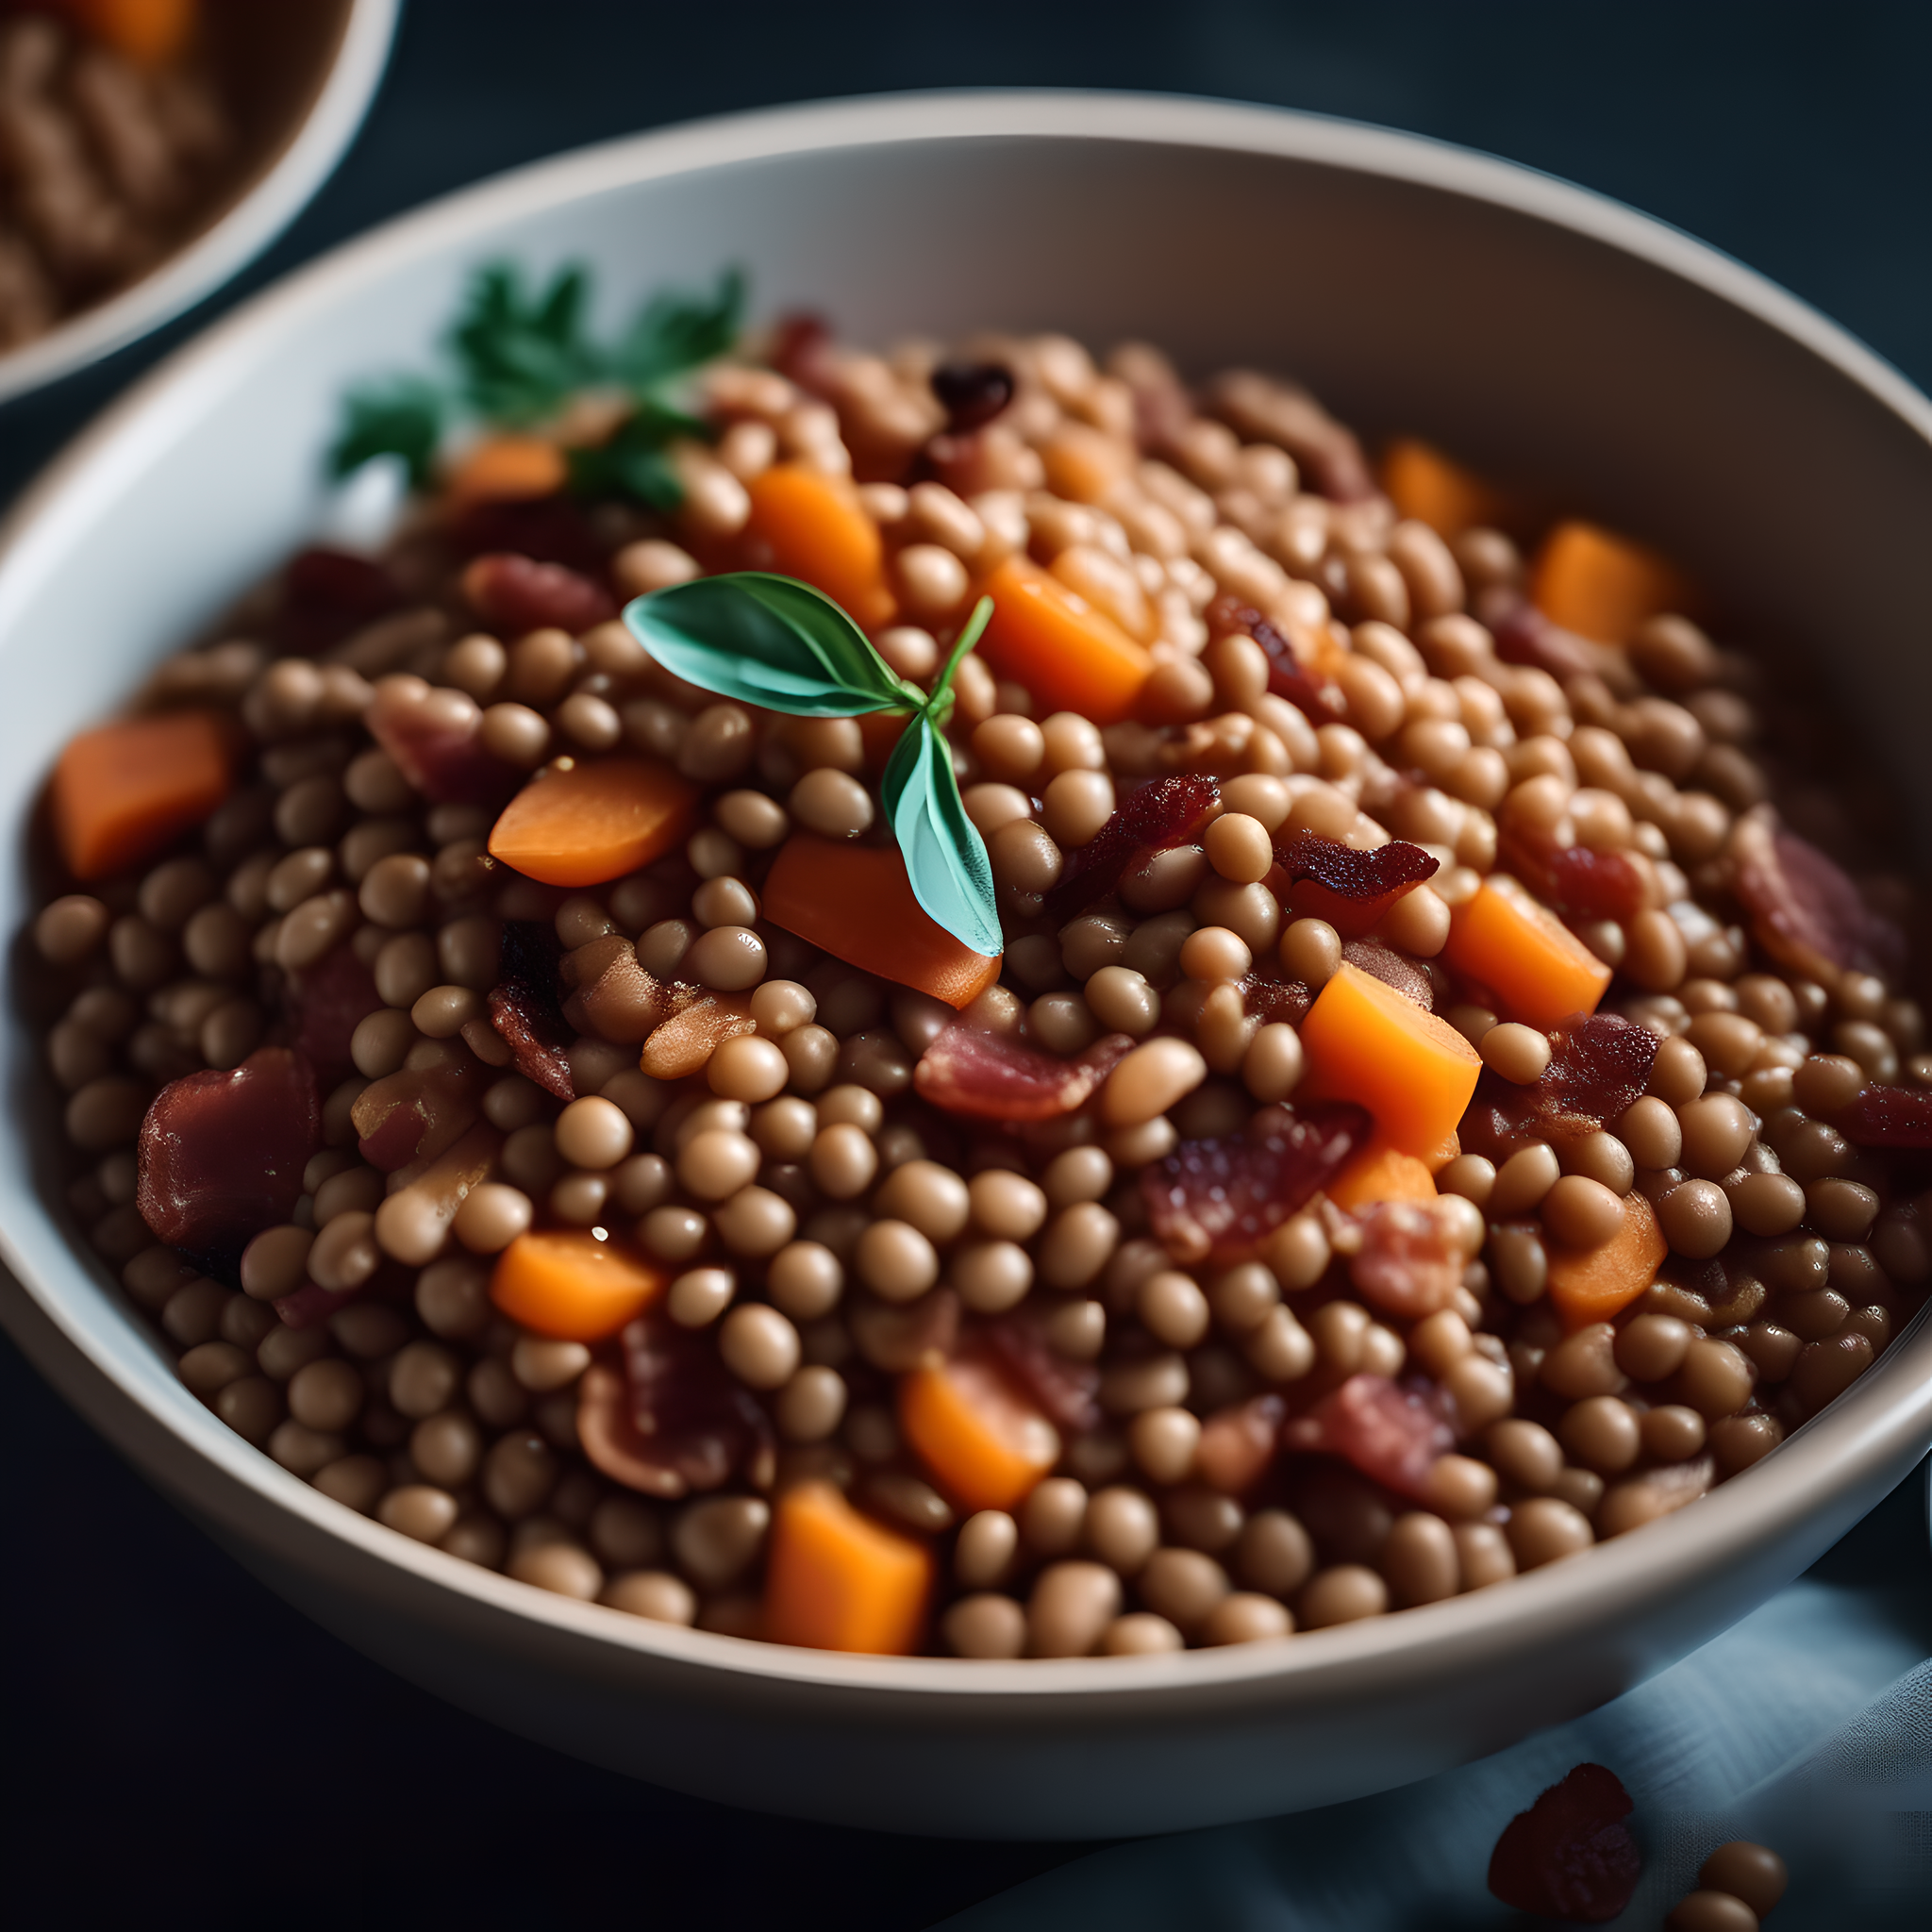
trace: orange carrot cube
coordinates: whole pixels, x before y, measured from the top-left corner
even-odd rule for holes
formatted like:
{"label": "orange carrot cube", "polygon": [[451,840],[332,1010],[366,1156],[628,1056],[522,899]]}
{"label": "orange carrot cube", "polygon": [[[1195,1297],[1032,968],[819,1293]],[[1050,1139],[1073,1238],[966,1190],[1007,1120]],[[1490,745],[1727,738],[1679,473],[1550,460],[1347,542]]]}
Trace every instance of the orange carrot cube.
{"label": "orange carrot cube", "polygon": [[1041,716],[1060,709],[1077,711],[1103,725],[1128,718],[1154,663],[1151,654],[1111,619],[1024,558],[1013,555],[997,566],[983,586],[994,601],[994,612],[977,649],[999,676],[1024,686]]}
{"label": "orange carrot cube", "polygon": [[519,873],[553,886],[591,886],[624,876],[665,853],[687,836],[696,821],[699,791],[665,764],[628,758],[614,758],[546,773],[525,787],[502,811],[491,832],[488,847],[492,857]]}
{"label": "orange carrot cube", "polygon": [[1308,1071],[1298,1092],[1313,1098],[1353,1101],[1368,1109],[1376,1124],[1380,1141],[1431,1168],[1446,1158],[1483,1066],[1479,1055],[1460,1033],[1381,980],[1345,962],[1324,987],[1302,1025],[1301,1038]]}
{"label": "orange carrot cube", "polygon": [[111,723],[82,733],[70,741],[56,767],[50,791],[56,840],[69,870],[79,880],[94,881],[151,857],[186,830],[207,819],[227,795],[230,784],[228,735],[224,723],[214,712],[182,710]]}
{"label": "orange carrot cube", "polygon": [[906,1439],[946,1493],[964,1509],[1008,1508],[1021,1501],[1056,1464],[1061,1449],[1058,1430],[991,1363],[966,1355],[900,1377],[897,1413]]}
{"label": "orange carrot cube", "polygon": [[647,1308],[664,1290],[667,1276],[630,1252],[586,1230],[530,1231],[515,1239],[498,1258],[491,1281],[491,1298],[505,1314],[535,1332],[558,1339],[590,1342],[617,1332]]}
{"label": "orange carrot cube", "polygon": [[1399,439],[1391,444],[1383,460],[1382,484],[1402,517],[1424,522],[1446,539],[1474,525],[1492,525],[1509,521],[1510,506],[1503,493],[1430,444],[1416,439]]}
{"label": "orange carrot cube", "polygon": [[1547,1276],[1549,1297],[1571,1333],[1596,1322],[1607,1321],[1639,1298],[1651,1285],[1669,1250],[1648,1198],[1634,1191],[1624,1197],[1624,1219],[1616,1235],[1600,1248],[1582,1252],[1549,1246]]}
{"label": "orange carrot cube", "polygon": [[811,1480],[786,1491],[774,1504],[764,1600],[763,1636],[770,1641],[843,1652],[908,1656],[917,1647],[933,1579],[933,1559],[925,1546],[858,1513],[833,1484]]}
{"label": "orange carrot cube", "polygon": [[1693,588],[1674,565],[1649,547],[1584,521],[1567,521],[1551,530],[1535,561],[1531,580],[1532,602],[1555,624],[1586,637],[1608,642],[1624,642],[1647,618],[1668,610],[1684,610],[1694,599]]}
{"label": "orange carrot cube", "polygon": [[467,504],[488,501],[522,501],[544,498],[562,491],[570,474],[563,449],[546,437],[508,434],[487,438],[475,444],[451,465],[445,491],[452,502]]}
{"label": "orange carrot cube", "polygon": [[883,543],[876,525],[863,508],[852,482],[787,461],[766,470],[747,486],[753,506],[748,529],[772,548],[774,571],[802,579],[840,604],[863,629],[874,630],[891,623],[896,604],[885,579]]}
{"label": "orange carrot cube", "polygon": [[1330,1201],[1339,1208],[1353,1210],[1390,1201],[1425,1201],[1437,1198],[1438,1191],[1428,1164],[1415,1156],[1402,1152],[1379,1136],[1354,1157],[1325,1191]]}
{"label": "orange carrot cube", "polygon": [[1508,874],[1492,874],[1468,903],[1454,911],[1443,958],[1458,972],[1490,990],[1507,1017],[1545,1030],[1573,1014],[1592,1012],[1609,985],[1613,969],[1596,958],[1560,921]]}
{"label": "orange carrot cube", "polygon": [[782,847],[764,883],[762,911],[768,920],[846,962],[962,1008],[999,978],[1000,958],[975,953],[931,919],[914,897],[902,856],[895,847],[861,847],[844,844],[801,830]]}

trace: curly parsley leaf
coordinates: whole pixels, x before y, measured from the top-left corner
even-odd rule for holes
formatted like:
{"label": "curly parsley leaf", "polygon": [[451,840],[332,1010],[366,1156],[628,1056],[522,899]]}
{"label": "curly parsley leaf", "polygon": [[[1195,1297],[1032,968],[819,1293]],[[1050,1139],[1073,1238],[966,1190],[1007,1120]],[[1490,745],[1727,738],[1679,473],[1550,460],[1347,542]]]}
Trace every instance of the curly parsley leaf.
{"label": "curly parsley leaf", "polygon": [[722,355],[733,345],[741,327],[745,283],[741,272],[734,268],[722,274],[715,294],[708,298],[667,291],[653,297],[608,354],[608,376],[643,393]]}
{"label": "curly parsley leaf", "polygon": [[515,265],[499,261],[481,269],[472,284],[464,312],[449,337],[465,401],[482,417],[509,425],[528,424],[554,412],[575,392],[600,380],[604,358],[583,331],[589,287],[588,273],[580,264],[563,268],[541,292],[526,297]]}
{"label": "curly parsley leaf", "polygon": [[402,376],[381,385],[369,385],[351,391],[344,400],[341,427],[326,457],[330,475],[343,477],[376,457],[393,455],[404,459],[413,487],[421,487],[427,479],[444,425],[445,408],[441,391],[432,383],[419,377]]}
{"label": "curly parsley leaf", "polygon": [[713,434],[708,425],[648,399],[604,443],[570,451],[571,483],[575,493],[594,497],[625,496],[662,511],[674,510],[681,502],[684,489],[666,452],[673,438],[708,439]]}

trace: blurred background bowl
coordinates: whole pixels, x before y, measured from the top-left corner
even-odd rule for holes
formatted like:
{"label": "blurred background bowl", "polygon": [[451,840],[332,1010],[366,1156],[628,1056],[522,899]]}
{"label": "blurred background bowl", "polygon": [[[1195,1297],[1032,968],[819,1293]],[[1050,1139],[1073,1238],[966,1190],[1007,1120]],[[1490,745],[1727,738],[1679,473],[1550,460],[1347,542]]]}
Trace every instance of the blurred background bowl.
{"label": "blurred background bowl", "polygon": [[206,65],[235,134],[235,148],[223,166],[220,188],[197,213],[186,234],[140,278],[59,320],[48,332],[0,355],[0,403],[42,388],[143,337],[220,288],[279,236],[331,175],[359,129],[388,63],[402,0],[204,0],[200,32]]}
{"label": "blurred background bowl", "polygon": [[[610,316],[659,285],[703,283],[730,262],[749,270],[756,312],[811,306],[858,342],[993,325],[1162,341],[1194,374],[1235,360],[1290,372],[1372,436],[1399,426],[1668,547],[1705,581],[1742,639],[1762,625],[1805,645],[1924,826],[1932,805],[1917,723],[1932,711],[1932,581],[1918,564],[1932,512],[1932,405],[1840,329],[1733,261],[1625,208],[1536,174],[1423,140],[1308,116],[1151,97],[991,93],[837,103],[698,124],[527,168],[377,230],[260,296],[159,367],[87,433],[24,500],[0,563],[1,914],[15,930],[31,901],[25,836],[53,747],[305,538],[321,509],[321,460],[345,384],[425,359],[478,262],[590,260]],[[34,1042],[16,1020],[5,1038],[9,1105],[0,1116],[0,1311],[33,1360],[107,1436],[268,1584],[379,1662],[514,1731],[668,1787],[801,1817],[953,1836],[1083,1837],[1173,1829],[1327,1803],[1420,1777],[1601,1704],[1694,1648],[1795,1576],[1898,1482],[1932,1440],[1932,1328],[1916,1322],[1856,1386],[1766,1460],[1675,1517],[1495,1590],[1288,1641],[1164,1657],[995,1664],[799,1652],[648,1623],[534,1591],[397,1536],[331,1502],[234,1436],[191,1395],[70,1224]]]}

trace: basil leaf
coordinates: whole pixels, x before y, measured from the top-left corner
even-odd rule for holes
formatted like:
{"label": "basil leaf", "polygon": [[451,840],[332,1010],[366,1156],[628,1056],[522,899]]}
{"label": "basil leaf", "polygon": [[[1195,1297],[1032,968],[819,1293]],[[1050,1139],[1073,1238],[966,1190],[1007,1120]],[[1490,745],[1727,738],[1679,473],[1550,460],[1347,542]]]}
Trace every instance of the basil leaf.
{"label": "basil leaf", "polygon": [[975,952],[998,957],[1004,946],[989,858],[979,833],[964,812],[948,744],[924,710],[908,722],[887,766],[882,786],[884,800],[916,899],[933,920]]}
{"label": "basil leaf", "polygon": [[625,625],[654,658],[675,675],[709,691],[791,715],[820,717],[859,715],[890,708],[913,709],[924,704],[924,693],[897,678],[847,614],[832,600],[795,579],[764,573],[740,573],[692,580],[634,600],[624,611]]}

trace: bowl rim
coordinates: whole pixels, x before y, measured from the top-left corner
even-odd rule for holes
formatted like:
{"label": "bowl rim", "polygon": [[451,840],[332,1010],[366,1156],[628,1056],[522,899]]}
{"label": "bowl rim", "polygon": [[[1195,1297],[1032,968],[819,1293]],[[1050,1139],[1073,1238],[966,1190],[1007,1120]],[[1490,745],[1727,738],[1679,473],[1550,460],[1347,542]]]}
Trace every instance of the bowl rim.
{"label": "bowl rim", "polygon": [[[1501,1594],[1480,1591],[1290,1641],[1150,1657],[992,1662],[817,1652],[658,1624],[537,1590],[409,1540],[332,1501],[241,1439],[178,1384],[137,1387],[54,1279],[42,1280],[8,1226],[0,1224],[0,1252],[43,1318],[153,1425],[244,1492],[231,1503],[236,1526],[269,1504],[372,1565],[457,1592],[475,1614],[538,1627],[551,1642],[597,1649],[638,1669],[673,1664],[795,1695],[866,1693],[869,1707],[920,1700],[971,1709],[985,1721],[1046,1699],[1132,1703],[1140,1714],[1252,1703],[1257,1693],[1288,1691],[1331,1707],[1361,1692],[1504,1663],[1534,1636],[1538,1647],[1592,1634],[1696,1587],[1717,1568],[1745,1567],[1781,1524],[1828,1513],[1833,1501],[1904,1472],[1932,1440],[1932,1327],[1922,1310],[1851,1392],[1795,1431],[1774,1457],[1635,1538],[1515,1578]],[[278,280],[165,358],[87,427],[28,489],[0,529],[0,633],[43,575],[61,566],[76,525],[87,522],[89,476],[112,469],[118,448],[168,438],[314,308],[349,298],[424,252],[478,242],[498,226],[592,194],[746,163],[844,150],[996,139],[1198,148],[1303,162],[1441,190],[1597,241],[1710,292],[1823,359],[1931,444],[1932,401],[1848,332],[1757,273],[1665,224],[1550,175],[1433,139],[1315,114],[1169,95],[990,90],[928,92],[822,102],[717,117],[606,142],[521,167],[394,218]],[[97,1268],[49,1213],[61,1256],[86,1278]],[[223,1512],[201,1496],[195,1513]]]}
{"label": "bowl rim", "polygon": [[21,347],[0,355],[0,404],[45,387],[141,339],[219,290],[269,245],[318,192],[349,148],[366,115],[386,69],[400,18],[402,0],[349,0],[336,54],[304,119],[250,188],[218,219],[147,274],[103,302],[88,307]]}

